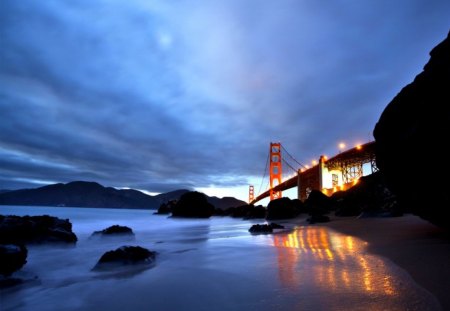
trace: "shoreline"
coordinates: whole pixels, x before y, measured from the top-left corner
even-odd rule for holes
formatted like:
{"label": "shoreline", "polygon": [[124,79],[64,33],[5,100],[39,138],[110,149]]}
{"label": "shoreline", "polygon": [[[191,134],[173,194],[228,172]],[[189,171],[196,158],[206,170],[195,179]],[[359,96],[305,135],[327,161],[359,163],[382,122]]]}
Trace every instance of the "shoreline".
{"label": "shoreline", "polygon": [[331,222],[314,224],[313,226],[323,226],[344,234],[356,237],[368,243],[367,251],[373,254],[385,257],[406,271],[415,282],[435,296],[443,310],[450,310],[450,232],[440,228],[414,215],[406,214],[400,217],[373,217],[363,218],[330,216]]}

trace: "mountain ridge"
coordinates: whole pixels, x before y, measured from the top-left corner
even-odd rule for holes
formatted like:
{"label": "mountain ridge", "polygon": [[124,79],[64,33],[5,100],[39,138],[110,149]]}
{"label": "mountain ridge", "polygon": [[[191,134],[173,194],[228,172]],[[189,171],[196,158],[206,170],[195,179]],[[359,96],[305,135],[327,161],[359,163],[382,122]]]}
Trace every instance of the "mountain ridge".
{"label": "mountain ridge", "polygon": [[[111,187],[105,187],[96,182],[88,181],[73,181],[65,184],[61,183],[52,184],[37,188],[22,189],[5,191],[0,190],[0,205],[50,206],[58,206],[75,207],[141,209],[158,209],[161,204],[172,200],[176,200],[183,194],[190,191],[186,189],[180,189],[152,196],[135,189],[118,189]],[[208,201],[216,207],[222,209],[246,204],[246,202],[233,198],[228,197],[221,199],[214,197],[210,197],[206,195]]]}

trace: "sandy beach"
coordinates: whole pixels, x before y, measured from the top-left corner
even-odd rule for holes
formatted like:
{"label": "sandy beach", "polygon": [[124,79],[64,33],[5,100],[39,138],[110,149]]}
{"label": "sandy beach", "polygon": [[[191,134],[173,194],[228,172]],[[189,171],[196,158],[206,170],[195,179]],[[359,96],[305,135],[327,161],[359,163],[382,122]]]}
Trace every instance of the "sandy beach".
{"label": "sandy beach", "polygon": [[368,251],[387,258],[406,271],[417,283],[435,296],[441,304],[443,310],[450,310],[450,233],[414,215],[406,215],[401,217],[385,218],[355,218],[333,217],[329,223],[319,224],[345,234],[353,236],[368,242]]}

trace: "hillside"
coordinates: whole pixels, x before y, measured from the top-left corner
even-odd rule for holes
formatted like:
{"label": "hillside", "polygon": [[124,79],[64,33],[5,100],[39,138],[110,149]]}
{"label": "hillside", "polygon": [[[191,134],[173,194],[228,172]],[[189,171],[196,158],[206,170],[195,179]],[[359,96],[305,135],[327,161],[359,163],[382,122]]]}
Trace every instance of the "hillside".
{"label": "hillside", "polygon": [[[84,207],[105,208],[147,209],[158,209],[161,204],[172,200],[176,200],[183,194],[189,191],[185,189],[177,190],[153,196],[148,195],[136,190],[128,189],[119,190],[111,187],[105,187],[95,182],[77,181],[65,184],[61,183],[30,189],[23,189],[4,192],[0,192],[0,205],[50,206]],[[234,198],[226,197],[222,199],[207,196],[208,201],[217,208],[227,208],[245,204],[247,203]]]}

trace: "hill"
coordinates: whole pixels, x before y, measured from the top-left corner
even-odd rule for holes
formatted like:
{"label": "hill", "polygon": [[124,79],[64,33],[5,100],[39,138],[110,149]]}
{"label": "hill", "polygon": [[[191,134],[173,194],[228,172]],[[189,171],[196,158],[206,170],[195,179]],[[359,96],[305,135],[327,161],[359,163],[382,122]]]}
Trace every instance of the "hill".
{"label": "hill", "polygon": [[[161,204],[173,200],[177,200],[183,194],[190,190],[182,189],[160,194],[155,196],[151,196],[139,191],[131,189],[124,189],[120,190],[110,187],[105,187],[95,182],[77,181],[65,184],[59,183],[31,189],[23,189],[4,192],[0,192],[0,205],[50,206],[84,207],[105,208],[147,209],[158,209]],[[245,204],[247,203],[230,197],[220,198],[207,196],[208,202],[212,204],[217,208],[227,208]]]}

